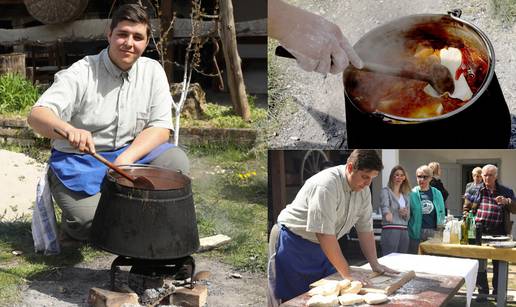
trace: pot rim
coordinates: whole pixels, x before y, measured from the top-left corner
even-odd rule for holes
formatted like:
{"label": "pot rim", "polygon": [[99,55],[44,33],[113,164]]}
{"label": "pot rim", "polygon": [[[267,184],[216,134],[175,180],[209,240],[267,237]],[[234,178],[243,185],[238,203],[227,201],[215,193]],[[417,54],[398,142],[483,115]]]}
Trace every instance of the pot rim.
{"label": "pot rim", "polygon": [[452,111],[442,115],[428,118],[416,118],[402,117],[378,111],[370,112],[366,112],[358,107],[346,90],[345,83],[345,72],[343,73],[344,91],[345,96],[351,101],[351,104],[361,112],[369,114],[374,117],[387,122],[394,120],[407,123],[419,123],[428,122],[445,119],[465,110],[475,102],[486,91],[494,76],[495,72],[495,54],[494,47],[485,33],[475,25],[461,18],[460,19],[461,11],[459,10],[449,11],[448,14],[416,14],[404,16],[390,21],[369,31],[360,39],[354,44],[354,47],[362,41],[368,34],[385,26],[391,24],[407,19],[411,19],[421,17],[449,17],[471,28],[480,38],[486,48],[489,67],[488,72],[482,83],[480,88],[469,101],[460,107]]}
{"label": "pot rim", "polygon": [[[130,164],[118,165],[123,170],[129,171],[136,169],[155,169],[162,170],[175,173],[180,176],[184,179],[185,186],[191,185],[191,180],[189,176],[185,175],[182,171],[166,168],[160,166],[145,164],[140,164],[134,163],[136,164]],[[134,187],[121,184],[116,179],[122,176],[117,173],[117,172],[113,170],[108,168],[106,174],[106,179],[115,184],[121,186],[125,188],[135,189]],[[153,191],[161,191],[161,189],[157,189]],[[120,176],[116,178],[113,175]]]}

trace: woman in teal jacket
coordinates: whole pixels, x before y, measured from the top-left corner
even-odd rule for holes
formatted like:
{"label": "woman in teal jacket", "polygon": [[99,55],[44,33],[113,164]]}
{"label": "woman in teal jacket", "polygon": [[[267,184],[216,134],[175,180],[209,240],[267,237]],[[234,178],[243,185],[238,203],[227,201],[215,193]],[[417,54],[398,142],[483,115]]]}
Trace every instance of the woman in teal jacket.
{"label": "woman in teal jacket", "polygon": [[445,209],[443,197],[440,191],[430,186],[430,181],[432,178],[432,171],[428,166],[424,165],[416,169],[416,174],[418,186],[414,187],[410,194],[410,218],[408,223],[409,237],[409,253],[417,254],[420,242],[428,239],[434,236],[437,226],[443,224],[445,219]]}

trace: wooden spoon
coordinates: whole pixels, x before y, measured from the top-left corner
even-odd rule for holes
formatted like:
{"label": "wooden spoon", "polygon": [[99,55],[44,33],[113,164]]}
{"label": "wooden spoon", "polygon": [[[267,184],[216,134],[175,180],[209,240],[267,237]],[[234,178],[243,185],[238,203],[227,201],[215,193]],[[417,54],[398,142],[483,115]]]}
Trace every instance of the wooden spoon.
{"label": "wooden spoon", "polygon": [[[455,88],[453,78],[449,70],[443,65],[436,63],[432,64],[428,72],[422,72],[374,63],[368,62],[364,62],[364,67],[359,70],[383,74],[410,79],[420,80],[429,83],[436,91],[440,96],[446,92],[452,94]],[[274,52],[278,56],[289,58],[295,58],[291,53],[282,46],[278,46]]]}
{"label": "wooden spoon", "polygon": [[443,65],[436,63],[432,64],[428,72],[406,69],[368,62],[364,62],[364,67],[360,70],[366,71],[410,79],[420,80],[428,83],[441,95],[447,92],[451,94],[454,92],[454,80],[449,70]]}
{"label": "wooden spoon", "polygon": [[[91,155],[98,160],[113,170],[133,183],[134,188],[153,190],[156,188],[151,181],[147,178],[143,176],[139,176],[133,177],[119,167],[110,162],[100,155],[96,153],[93,153],[86,149],[85,152]],[[58,128],[54,128],[53,131],[65,138],[68,139],[68,133]]]}

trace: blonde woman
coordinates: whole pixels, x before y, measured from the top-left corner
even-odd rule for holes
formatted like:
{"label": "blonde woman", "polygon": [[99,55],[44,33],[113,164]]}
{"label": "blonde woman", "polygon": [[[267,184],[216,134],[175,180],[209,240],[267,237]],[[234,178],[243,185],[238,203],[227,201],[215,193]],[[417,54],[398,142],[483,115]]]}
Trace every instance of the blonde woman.
{"label": "blonde woman", "polygon": [[[475,167],[472,171],[472,177],[473,181],[468,183],[467,184],[465,190],[465,191],[467,194],[470,189],[474,189],[476,190],[480,187],[482,182],[483,182],[482,175],[482,168],[480,167]],[[474,193],[469,193],[472,194]]]}
{"label": "blonde woman", "polygon": [[442,196],[445,203],[445,215],[449,214],[448,213],[448,209],[446,205],[446,201],[448,197],[449,194],[445,187],[440,178],[441,174],[440,164],[437,162],[431,162],[427,165],[432,171],[432,178],[430,182],[430,186],[434,187],[440,191]]}
{"label": "blonde woman", "polygon": [[397,164],[391,171],[387,187],[384,187],[381,192],[380,205],[382,212],[382,228],[381,245],[383,256],[394,252],[401,253],[408,253],[409,239],[407,228],[408,221],[410,216],[410,199],[409,201],[410,185],[405,169],[401,166]]}
{"label": "blonde woman", "polygon": [[441,192],[435,188],[430,186],[430,181],[432,177],[432,171],[429,166],[423,165],[416,170],[417,186],[413,188],[410,194],[410,218],[408,223],[409,243],[409,252],[417,255],[420,242],[429,239],[433,236],[438,225],[443,225],[445,218],[445,212],[444,201]]}

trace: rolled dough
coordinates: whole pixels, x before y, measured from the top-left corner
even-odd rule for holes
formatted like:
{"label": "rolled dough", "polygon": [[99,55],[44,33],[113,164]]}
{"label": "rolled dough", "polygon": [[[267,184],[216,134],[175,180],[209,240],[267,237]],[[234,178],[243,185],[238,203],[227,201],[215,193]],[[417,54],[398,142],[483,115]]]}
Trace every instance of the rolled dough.
{"label": "rolled dough", "polygon": [[348,293],[352,293],[356,294],[356,293],[360,292],[360,291],[362,287],[362,283],[359,281],[352,281],[350,285],[346,288],[340,290],[340,294],[342,295]]}
{"label": "rolled dough", "polygon": [[338,299],[341,305],[347,306],[348,305],[352,305],[358,303],[362,303],[364,300],[363,296],[358,294],[350,293],[346,293],[348,294],[344,294],[338,297]]}
{"label": "rolled dough", "polygon": [[339,301],[336,295],[322,296],[324,295],[314,295],[309,299],[307,303],[309,307],[329,307],[338,306],[339,302]]}
{"label": "rolled dough", "polygon": [[387,295],[380,293],[367,293],[367,294],[363,296],[364,300],[367,304],[380,304],[387,301],[388,299]]}

